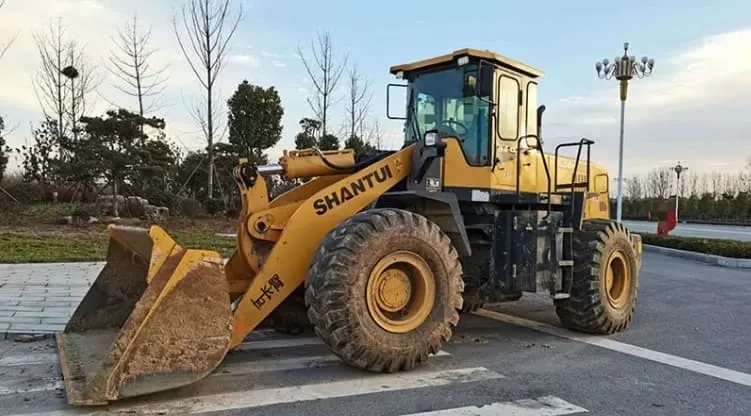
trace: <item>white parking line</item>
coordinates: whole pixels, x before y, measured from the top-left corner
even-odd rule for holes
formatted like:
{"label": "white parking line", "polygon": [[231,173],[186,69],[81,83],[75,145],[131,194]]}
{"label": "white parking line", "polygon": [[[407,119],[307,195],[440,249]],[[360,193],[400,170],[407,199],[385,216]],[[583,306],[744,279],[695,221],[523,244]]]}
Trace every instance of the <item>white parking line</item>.
{"label": "white parking line", "polygon": [[[195,414],[242,409],[323,399],[339,398],[374,393],[392,392],[400,390],[462,384],[473,382],[501,379],[505,376],[482,367],[429,372],[418,370],[402,373],[375,375],[365,374],[355,379],[332,382],[276,388],[199,396],[182,399],[155,402],[134,406],[114,405],[108,408],[107,412],[133,413],[141,415],[150,414]],[[73,416],[95,414],[102,410],[73,409],[29,414],[27,416]]]}
{"label": "white parking line", "polygon": [[[309,356],[280,359],[270,359],[265,357],[237,362],[224,362],[212,373],[208,377],[235,375],[241,375],[282,371],[300,370],[344,365],[340,358],[333,354]],[[28,377],[17,377],[0,379],[0,396],[16,394],[58,390],[63,388],[63,383],[61,377],[40,377],[32,375]],[[244,350],[270,350],[294,346],[323,344],[319,342],[310,342],[317,338],[307,337],[309,338],[270,340],[246,342],[237,346]],[[24,356],[8,356],[3,359],[6,366],[12,367],[33,364],[46,364],[42,359],[57,362],[57,354],[40,353]],[[434,356],[447,356],[451,353],[440,351]]]}
{"label": "white parking line", "polygon": [[[325,345],[321,339],[314,337],[303,337],[301,338],[278,339],[255,341],[247,341],[240,344],[232,351],[256,351],[285,348],[301,347],[307,346]],[[7,355],[0,358],[0,367],[7,367],[33,365],[57,363],[59,361],[57,353],[29,353],[22,355]],[[443,351],[439,351],[438,356],[450,355],[450,353]]]}
{"label": "white parking line", "polygon": [[628,344],[594,335],[577,335],[572,331],[543,323],[484,309],[472,312],[477,315],[503,322],[533,329],[560,337],[600,347],[678,368],[728,381],[745,386],[751,387],[751,374],[741,372],[705,363]]}
{"label": "white parking line", "polygon": [[586,409],[579,407],[554,396],[545,396],[535,399],[525,399],[507,402],[497,402],[482,406],[472,406],[409,414],[404,416],[500,416],[504,415],[513,416],[558,416],[569,415],[579,413],[588,413]]}
{"label": "white parking line", "polygon": [[22,355],[11,355],[0,358],[0,367],[33,365],[54,363],[58,361],[57,354],[55,353],[29,353]]}
{"label": "white parking line", "polygon": [[324,345],[323,341],[320,338],[307,336],[306,337],[296,338],[291,338],[244,342],[238,345],[233,351],[249,351],[270,349],[279,348],[284,348],[308,346],[319,345]]}
{"label": "white parking line", "polygon": [[59,379],[34,379],[4,378],[0,380],[0,396],[15,394],[21,394],[56,390],[65,388],[64,387],[63,381]]}
{"label": "white parking line", "polygon": [[[320,345],[324,345],[323,341],[315,337],[303,337],[301,338],[277,339],[268,340],[268,339],[257,341],[247,341],[237,346],[233,351],[252,351],[272,349]],[[0,358],[0,366],[18,366],[54,363],[58,362],[58,358],[57,353],[28,353],[30,354],[6,356]]]}

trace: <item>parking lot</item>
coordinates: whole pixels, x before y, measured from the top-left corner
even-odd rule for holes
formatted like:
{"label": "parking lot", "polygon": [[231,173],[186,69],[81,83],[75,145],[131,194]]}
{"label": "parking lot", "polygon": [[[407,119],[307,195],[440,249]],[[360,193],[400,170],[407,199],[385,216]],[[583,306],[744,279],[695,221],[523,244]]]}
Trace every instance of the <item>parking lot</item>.
{"label": "parking lot", "polygon": [[[519,302],[494,306],[475,315],[464,315],[453,337],[440,354],[416,371],[387,375],[368,374],[342,366],[315,337],[303,336],[290,337],[263,330],[253,335],[209,377],[186,388],[127,401],[107,409],[114,414],[361,415],[518,415],[522,416],[559,415],[751,415],[751,330],[749,296],[751,292],[751,272],[701,264],[647,252],[644,258],[636,317],[626,332],[609,337],[587,336],[560,328],[551,303],[546,297],[526,296]],[[0,342],[0,408],[3,414],[71,415],[86,414],[103,409],[72,409],[66,404],[53,340],[48,339],[32,343]]]}

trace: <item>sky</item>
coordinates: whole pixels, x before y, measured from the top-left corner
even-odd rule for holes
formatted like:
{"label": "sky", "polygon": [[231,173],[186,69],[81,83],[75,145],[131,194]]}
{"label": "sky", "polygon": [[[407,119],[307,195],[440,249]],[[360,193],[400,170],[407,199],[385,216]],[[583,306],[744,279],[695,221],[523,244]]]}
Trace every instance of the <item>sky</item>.
{"label": "sky", "polygon": [[[344,58],[368,80],[372,94],[368,123],[379,122],[387,149],[401,146],[403,125],[386,117],[386,84],[397,81],[388,71],[390,66],[440,55],[466,47],[491,50],[542,70],[539,103],[547,106],[543,122],[545,150],[552,151],[556,144],[585,137],[595,141],[591,157],[617,177],[619,123],[618,81],[598,79],[594,62],[623,54],[623,42],[630,42],[630,54],[656,59],[652,76],[631,81],[626,109],[624,157],[624,177],[643,174],[655,167],[671,167],[679,161],[693,172],[738,172],[751,162],[751,136],[748,119],[751,106],[751,24],[747,19],[751,6],[748,1],[634,0],[628,2],[536,1],[532,7],[528,2],[417,0],[409,2],[388,0],[368,1],[233,0],[233,10],[243,9],[244,17],[230,44],[227,60],[217,82],[222,124],[226,124],[226,101],[241,81],[278,89],[284,106],[283,139],[269,153],[273,161],[286,149],[293,149],[299,119],[314,115],[306,100],[313,89],[296,51],[299,44],[309,57],[311,41],[325,30],[331,34],[336,59]],[[15,39],[0,63],[0,114],[5,119],[7,144],[17,147],[30,139],[32,125],[39,122],[42,114],[32,82],[40,61],[31,36],[44,31],[55,18],[61,18],[68,34],[84,44],[89,61],[95,64],[101,83],[88,114],[103,114],[113,102],[135,108],[135,101],[112,87],[117,81],[106,69],[116,30],[136,11],[140,24],[152,30],[153,66],[169,65],[159,116],[166,118],[168,137],[186,151],[204,146],[200,128],[186,109],[202,97],[201,87],[182,54],[172,28],[172,18],[188,0],[7,0],[0,12],[0,47]],[[342,77],[329,123],[337,131],[344,121],[347,85]]]}

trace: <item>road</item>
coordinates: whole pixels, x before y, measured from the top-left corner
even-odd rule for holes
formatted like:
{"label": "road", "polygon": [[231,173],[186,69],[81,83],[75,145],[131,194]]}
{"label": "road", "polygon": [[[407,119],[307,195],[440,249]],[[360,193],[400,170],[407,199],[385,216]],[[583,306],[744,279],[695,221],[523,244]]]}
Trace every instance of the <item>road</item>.
{"label": "road", "polygon": [[[439,416],[456,415],[502,416],[609,415],[751,415],[751,320],[746,318],[751,315],[751,278],[747,271],[714,267],[647,252],[645,256],[636,315],[628,331],[609,337],[586,336],[560,328],[549,301],[541,297],[527,296],[515,303],[497,305],[476,315],[464,315],[450,343],[417,371],[387,375],[372,375],[342,366],[316,338],[304,336],[287,337],[265,331],[250,337],[238,351],[232,352],[214,374],[192,386],[123,403],[109,410],[131,414],[290,415],[294,416],[333,415]],[[0,342],[0,407],[6,415],[29,414],[63,416],[85,414],[66,406],[53,342],[18,343]]]}
{"label": "road", "polygon": [[[685,224],[679,223],[674,230],[670,231],[670,235],[687,237],[712,238],[746,241],[751,241],[751,227],[737,226],[705,225],[707,224]],[[657,222],[639,221],[627,221],[623,221],[633,232],[641,232],[656,233],[657,227]]]}

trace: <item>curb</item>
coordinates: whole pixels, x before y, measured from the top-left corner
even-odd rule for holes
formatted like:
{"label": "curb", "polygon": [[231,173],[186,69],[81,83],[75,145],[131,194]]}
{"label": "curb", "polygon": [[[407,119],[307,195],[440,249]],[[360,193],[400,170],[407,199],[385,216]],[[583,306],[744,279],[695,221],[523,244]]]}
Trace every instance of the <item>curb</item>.
{"label": "curb", "polygon": [[675,257],[683,258],[722,267],[740,269],[751,269],[751,259],[732,258],[709,254],[687,251],[664,247],[644,244],[643,246],[645,251],[651,251],[670,256]]}

